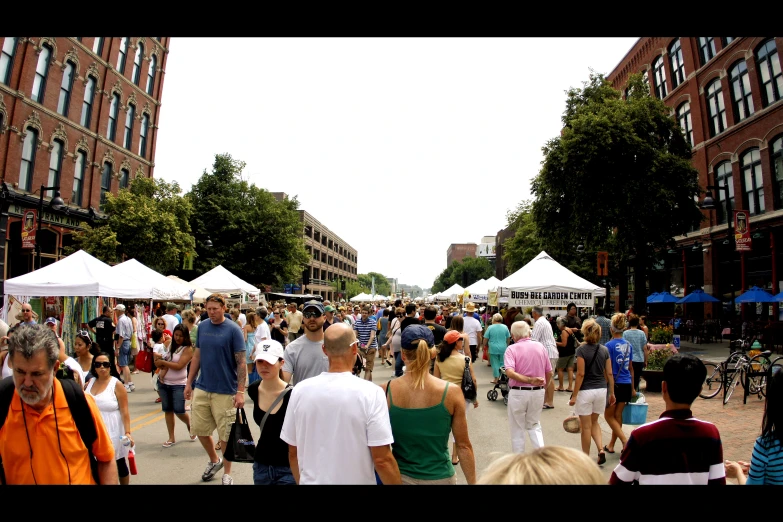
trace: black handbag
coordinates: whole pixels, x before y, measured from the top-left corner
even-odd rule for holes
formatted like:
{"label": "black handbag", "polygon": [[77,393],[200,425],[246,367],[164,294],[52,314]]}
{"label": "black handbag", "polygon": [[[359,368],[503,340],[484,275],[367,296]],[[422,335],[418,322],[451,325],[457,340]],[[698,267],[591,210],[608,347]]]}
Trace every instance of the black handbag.
{"label": "black handbag", "polygon": [[463,374],[462,383],[461,385],[463,394],[465,399],[469,401],[475,401],[477,396],[477,389],[470,372],[470,358],[465,356],[465,368]]}
{"label": "black handbag", "polygon": [[237,408],[235,421],[232,425],[224,456],[225,460],[232,462],[247,463],[253,463],[255,456],[255,445],[250,428],[248,424],[245,412],[243,408]]}

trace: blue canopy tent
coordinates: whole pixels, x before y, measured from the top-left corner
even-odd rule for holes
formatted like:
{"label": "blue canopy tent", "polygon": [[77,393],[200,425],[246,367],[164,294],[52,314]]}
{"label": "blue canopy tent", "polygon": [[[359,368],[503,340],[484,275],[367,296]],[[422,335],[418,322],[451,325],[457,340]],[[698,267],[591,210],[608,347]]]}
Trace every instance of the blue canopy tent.
{"label": "blue canopy tent", "polygon": [[695,289],[690,293],[682,298],[676,301],[679,304],[695,303],[716,302],[720,302],[720,300],[714,297],[709,294],[704,293],[704,291],[700,289]]}
{"label": "blue canopy tent", "polygon": [[759,287],[753,286],[745,292],[735,299],[737,303],[773,303],[778,302],[777,298],[768,292]]}
{"label": "blue canopy tent", "polygon": [[678,301],[677,297],[667,292],[656,292],[647,297],[647,304],[658,303],[675,303]]}

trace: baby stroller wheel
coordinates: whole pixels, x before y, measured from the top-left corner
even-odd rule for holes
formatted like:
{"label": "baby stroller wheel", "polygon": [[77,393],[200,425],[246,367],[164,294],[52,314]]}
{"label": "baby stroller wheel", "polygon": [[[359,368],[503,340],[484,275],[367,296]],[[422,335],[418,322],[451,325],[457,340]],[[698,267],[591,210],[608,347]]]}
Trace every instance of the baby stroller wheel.
{"label": "baby stroller wheel", "polygon": [[504,406],[505,405],[509,404],[508,403],[508,397],[506,396],[507,397],[503,397]]}
{"label": "baby stroller wheel", "polygon": [[497,391],[493,389],[494,390],[489,390],[487,393],[487,398],[492,401],[494,401],[497,399],[498,395]]}

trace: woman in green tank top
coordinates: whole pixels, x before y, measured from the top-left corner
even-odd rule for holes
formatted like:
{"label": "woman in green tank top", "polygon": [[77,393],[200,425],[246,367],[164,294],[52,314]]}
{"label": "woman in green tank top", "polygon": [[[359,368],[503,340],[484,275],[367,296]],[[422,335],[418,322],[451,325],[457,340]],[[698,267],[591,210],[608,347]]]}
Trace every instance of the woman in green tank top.
{"label": "woman in green tank top", "polygon": [[465,410],[465,402],[460,388],[429,374],[431,352],[434,348],[434,337],[429,329],[421,325],[410,325],[402,331],[402,358],[407,369],[404,375],[382,386],[386,392],[391,425],[394,438],[392,450],[399,467],[403,484],[456,484],[456,474],[450,458],[448,443],[450,431],[454,433],[461,465],[468,484],[474,484],[476,480],[475,459],[469,438]]}

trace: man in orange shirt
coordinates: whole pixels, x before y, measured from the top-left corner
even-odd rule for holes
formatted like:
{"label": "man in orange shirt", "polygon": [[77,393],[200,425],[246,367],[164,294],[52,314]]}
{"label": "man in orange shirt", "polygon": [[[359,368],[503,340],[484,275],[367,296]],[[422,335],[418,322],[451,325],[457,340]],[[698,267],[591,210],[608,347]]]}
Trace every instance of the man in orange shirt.
{"label": "man in orange shirt", "polygon": [[[42,325],[17,326],[8,339],[10,364],[13,370],[13,395],[6,419],[0,431],[0,454],[7,484],[71,484],[88,485],[95,484],[91,469],[88,451],[82,439],[71,412],[61,382],[54,376],[58,367],[59,345],[53,332]],[[115,452],[98,408],[91,396],[85,396],[98,435],[91,448],[98,462],[98,472],[101,484],[118,485],[118,473],[114,458]]]}

